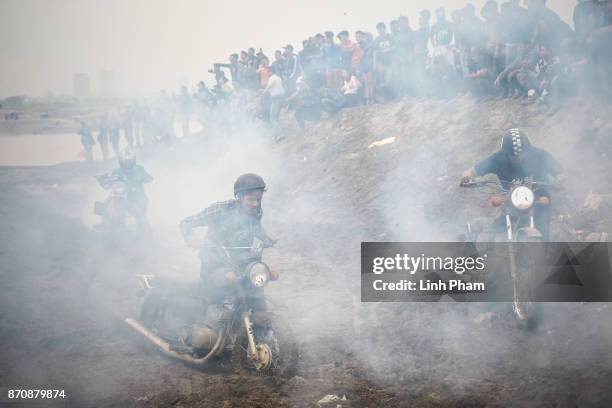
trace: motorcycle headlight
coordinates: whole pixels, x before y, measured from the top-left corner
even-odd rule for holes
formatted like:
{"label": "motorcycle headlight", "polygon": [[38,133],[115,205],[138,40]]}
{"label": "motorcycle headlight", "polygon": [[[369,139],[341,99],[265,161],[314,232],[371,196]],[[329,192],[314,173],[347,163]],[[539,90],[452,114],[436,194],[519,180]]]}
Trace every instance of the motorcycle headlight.
{"label": "motorcycle headlight", "polygon": [[122,195],[126,194],[127,190],[127,187],[125,183],[120,181],[115,181],[112,186],[112,190],[115,195]]}
{"label": "motorcycle headlight", "polygon": [[252,284],[256,287],[263,287],[269,282],[270,278],[270,271],[266,264],[259,262],[257,262],[252,264],[249,271],[249,277]]}
{"label": "motorcycle headlight", "polygon": [[520,210],[527,210],[533,205],[534,201],[534,195],[533,191],[529,188],[525,186],[518,186],[512,191],[511,196],[511,201],[514,206],[515,207]]}

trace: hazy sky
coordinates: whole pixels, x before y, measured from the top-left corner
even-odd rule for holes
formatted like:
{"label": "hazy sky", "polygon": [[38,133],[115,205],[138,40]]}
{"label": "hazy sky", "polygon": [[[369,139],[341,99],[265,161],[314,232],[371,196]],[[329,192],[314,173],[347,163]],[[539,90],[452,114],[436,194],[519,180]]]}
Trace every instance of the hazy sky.
{"label": "hazy sky", "polygon": [[[446,6],[447,13],[464,5],[467,0],[317,0],[301,1],[279,0],[228,0],[220,1],[196,0],[0,0],[0,97],[18,94],[38,96],[50,91],[57,93],[72,93],[72,76],[76,71],[90,74],[93,91],[97,93],[101,69],[113,70],[116,74],[118,91],[125,95],[146,93],[162,89],[176,90],[181,83],[192,85],[201,79],[212,83],[212,76],[206,72],[214,62],[226,62],[228,53],[252,47],[262,48],[271,57],[274,50],[290,42],[299,51],[302,39],[316,32],[363,29],[374,33],[377,21],[388,21],[402,14],[407,15],[415,27],[419,10]],[[548,4],[569,23],[575,0],[549,0]],[[472,1],[479,10],[484,1]]]}

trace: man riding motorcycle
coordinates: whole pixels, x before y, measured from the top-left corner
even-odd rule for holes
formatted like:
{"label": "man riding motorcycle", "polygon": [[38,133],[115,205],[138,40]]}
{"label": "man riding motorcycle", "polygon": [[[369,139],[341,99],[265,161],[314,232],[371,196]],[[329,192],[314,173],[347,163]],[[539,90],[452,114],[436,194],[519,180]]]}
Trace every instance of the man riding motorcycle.
{"label": "man riding motorcycle", "polygon": [[127,196],[128,210],[134,217],[140,225],[146,224],[148,199],[144,189],[144,184],[151,182],[154,178],[147,173],[142,165],[136,164],[136,156],[131,150],[127,149],[119,153],[118,159],[119,163],[119,168],[115,169],[111,174],[111,178],[118,178],[125,182],[128,188]]}
{"label": "man riding motorcycle", "polygon": [[[483,176],[487,174],[495,174],[499,180],[503,188],[508,189],[514,180],[522,180],[529,178],[535,182],[546,183],[551,178],[558,177],[562,171],[561,165],[547,152],[532,145],[526,133],[520,129],[514,128],[505,132],[502,138],[500,150],[494,153],[474,166],[464,171],[462,183],[467,182],[475,176]],[[534,209],[534,219],[535,225],[542,235],[543,239],[548,240],[549,234],[550,212],[550,190],[540,187],[534,191],[536,202]],[[494,227],[504,230],[504,221],[502,216],[494,222]]]}
{"label": "man riding motorcycle", "polygon": [[[231,292],[233,283],[237,281],[237,270],[232,269],[242,267],[240,258],[247,259],[252,245],[255,240],[261,241],[264,246],[270,246],[275,242],[268,237],[261,224],[263,212],[261,206],[263,194],[266,190],[266,185],[263,179],[255,174],[248,173],[240,176],[234,183],[234,199],[215,203],[204,210],[183,220],[180,224],[181,232],[187,244],[195,248],[200,249],[202,289],[204,295],[214,303],[218,302]],[[206,241],[203,245],[196,240],[193,232],[196,227],[207,227]],[[265,310],[265,303],[262,298],[257,305],[252,305],[254,310]],[[270,278],[275,281],[278,277],[278,273],[271,271]],[[228,265],[227,258],[234,262],[234,267]]]}

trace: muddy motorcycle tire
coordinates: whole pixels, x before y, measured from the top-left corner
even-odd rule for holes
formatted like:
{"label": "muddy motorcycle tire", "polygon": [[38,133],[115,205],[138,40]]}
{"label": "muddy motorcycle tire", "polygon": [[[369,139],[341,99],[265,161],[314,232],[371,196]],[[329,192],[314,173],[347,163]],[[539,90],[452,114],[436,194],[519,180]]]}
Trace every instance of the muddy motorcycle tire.
{"label": "muddy motorcycle tire", "polygon": [[272,352],[272,364],[267,368],[258,371],[248,359],[248,342],[246,333],[242,332],[237,338],[232,353],[232,365],[239,370],[244,370],[257,373],[266,376],[272,376],[289,378],[293,376],[297,370],[299,358],[299,349],[294,335],[286,320],[273,313],[265,312],[255,312],[253,318],[254,323],[258,326],[263,326],[264,331],[272,330],[273,337],[256,338],[258,342],[267,344],[270,348]]}
{"label": "muddy motorcycle tire", "polygon": [[[529,331],[535,328],[538,322],[538,316],[536,304],[529,300],[528,290],[530,286],[530,282],[536,269],[535,258],[535,254],[527,253],[518,257],[517,264],[517,274],[519,278],[518,286],[519,296],[519,302],[513,304],[513,312],[517,320],[517,324],[520,329]],[[521,242],[532,242],[537,243],[542,241],[538,239],[522,239]]]}

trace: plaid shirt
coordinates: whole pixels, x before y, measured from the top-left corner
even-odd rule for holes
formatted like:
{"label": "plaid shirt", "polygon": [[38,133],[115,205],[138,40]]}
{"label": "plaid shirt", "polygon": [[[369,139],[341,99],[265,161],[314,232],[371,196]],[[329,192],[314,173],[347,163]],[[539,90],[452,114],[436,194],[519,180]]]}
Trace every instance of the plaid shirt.
{"label": "plaid shirt", "polygon": [[266,242],[271,241],[261,225],[261,220],[263,212],[260,208],[258,212],[255,216],[247,214],[243,209],[239,200],[235,199],[212,204],[204,210],[183,220],[180,225],[181,231],[184,236],[188,236],[192,234],[193,230],[198,227],[208,227],[208,240],[214,243],[219,243],[225,246],[250,246],[256,237]]}

